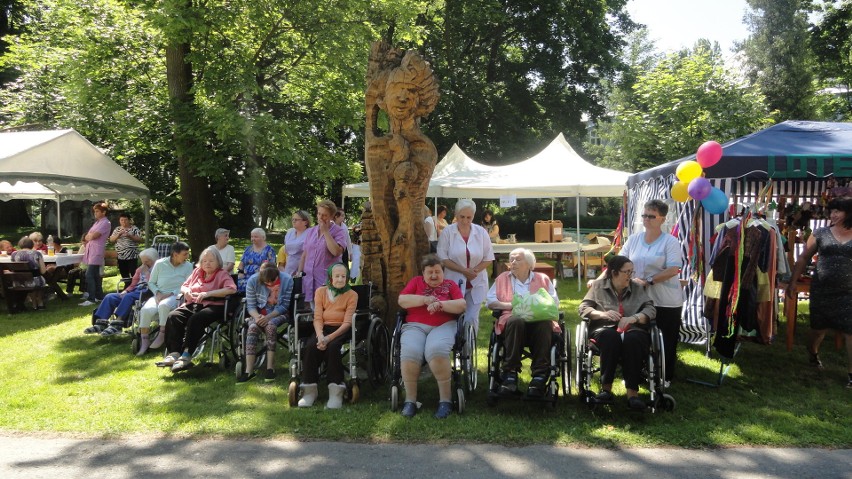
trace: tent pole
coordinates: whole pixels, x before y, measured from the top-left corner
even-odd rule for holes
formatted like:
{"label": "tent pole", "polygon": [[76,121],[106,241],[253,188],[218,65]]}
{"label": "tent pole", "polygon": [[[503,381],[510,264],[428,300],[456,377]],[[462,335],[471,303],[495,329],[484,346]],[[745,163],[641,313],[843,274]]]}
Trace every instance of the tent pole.
{"label": "tent pole", "polygon": [[61,207],[61,197],[57,196],[56,202],[57,206],[57,236],[56,241],[60,242],[60,246],[61,244],[61,211],[60,213]]}
{"label": "tent pole", "polygon": [[578,191],[576,198],[576,225],[577,239],[578,247],[577,256],[575,260],[577,268],[578,288],[578,292],[581,291],[581,283],[582,283],[580,263],[580,251],[582,247],[582,244],[580,236],[580,221],[579,216],[580,196]]}
{"label": "tent pole", "polygon": [[151,226],[150,223],[150,197],[145,197],[143,200],[144,207],[145,229],[145,241],[148,246],[152,246],[152,239],[150,235]]}

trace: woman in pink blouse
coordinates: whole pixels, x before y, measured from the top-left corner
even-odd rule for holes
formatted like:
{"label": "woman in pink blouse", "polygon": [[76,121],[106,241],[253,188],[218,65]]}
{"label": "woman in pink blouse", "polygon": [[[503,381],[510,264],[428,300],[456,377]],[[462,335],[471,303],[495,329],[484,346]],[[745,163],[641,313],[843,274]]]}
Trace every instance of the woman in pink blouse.
{"label": "woman in pink blouse", "polygon": [[86,251],[81,261],[87,265],[86,274],[87,291],[89,295],[89,299],[81,304],[81,306],[90,306],[104,298],[100,267],[104,265],[105,245],[111,231],[111,224],[107,218],[108,206],[104,203],[95,203],[92,208],[95,221],[85,236],[86,246]]}
{"label": "woman in pink blouse", "polygon": [[198,266],[180,288],[185,303],[170,313],[166,323],[166,347],[170,352],[164,360],[156,364],[161,367],[171,367],[173,373],[193,367],[191,357],[206,328],[214,322],[223,318],[225,305],[223,298],[237,292],[236,286],[231,276],[224,270],[221,256],[215,246],[210,246],[202,252]]}

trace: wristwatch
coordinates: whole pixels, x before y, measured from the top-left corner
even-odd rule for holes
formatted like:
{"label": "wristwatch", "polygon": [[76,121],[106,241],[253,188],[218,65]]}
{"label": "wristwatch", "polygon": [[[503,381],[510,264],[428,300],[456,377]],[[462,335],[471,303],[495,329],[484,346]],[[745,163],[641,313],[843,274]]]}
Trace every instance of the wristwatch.
{"label": "wristwatch", "polygon": [[653,279],[653,275],[646,277],[645,281],[646,281],[647,284],[652,286],[655,284]]}

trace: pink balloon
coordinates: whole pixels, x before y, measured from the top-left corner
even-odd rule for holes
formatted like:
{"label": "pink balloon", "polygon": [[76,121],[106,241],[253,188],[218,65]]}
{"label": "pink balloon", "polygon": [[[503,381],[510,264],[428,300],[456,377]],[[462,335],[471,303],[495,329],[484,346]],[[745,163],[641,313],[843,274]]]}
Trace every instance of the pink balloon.
{"label": "pink balloon", "polygon": [[699,177],[692,180],[689,184],[687,190],[690,196],[695,199],[700,201],[706,198],[710,193],[712,189],[712,185],[705,177]]}
{"label": "pink balloon", "polygon": [[697,162],[704,168],[708,168],[716,164],[721,158],[723,153],[721,145],[715,141],[707,141],[700,146],[697,151],[696,158]]}

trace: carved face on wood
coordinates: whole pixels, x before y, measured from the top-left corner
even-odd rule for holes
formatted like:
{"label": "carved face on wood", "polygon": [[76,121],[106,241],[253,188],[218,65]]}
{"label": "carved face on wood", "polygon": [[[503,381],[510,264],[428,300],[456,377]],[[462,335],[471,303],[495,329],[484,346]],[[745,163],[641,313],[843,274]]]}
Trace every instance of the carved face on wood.
{"label": "carved face on wood", "polygon": [[388,115],[397,120],[406,120],[414,117],[415,112],[418,106],[419,93],[419,89],[415,84],[404,82],[394,82],[388,84],[385,96]]}

